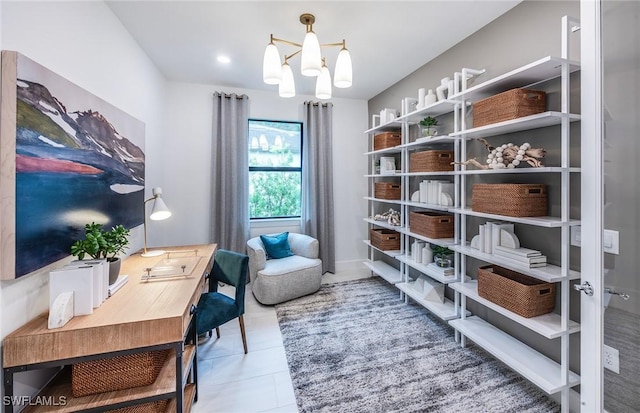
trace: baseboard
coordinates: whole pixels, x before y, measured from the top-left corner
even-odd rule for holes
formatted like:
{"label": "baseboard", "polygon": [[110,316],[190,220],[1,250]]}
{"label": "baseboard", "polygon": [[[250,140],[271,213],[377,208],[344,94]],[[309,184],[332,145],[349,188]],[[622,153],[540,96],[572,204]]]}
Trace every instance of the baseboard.
{"label": "baseboard", "polygon": [[360,272],[367,273],[371,271],[364,265],[364,260],[349,260],[345,261],[336,261],[336,274],[347,272]]}

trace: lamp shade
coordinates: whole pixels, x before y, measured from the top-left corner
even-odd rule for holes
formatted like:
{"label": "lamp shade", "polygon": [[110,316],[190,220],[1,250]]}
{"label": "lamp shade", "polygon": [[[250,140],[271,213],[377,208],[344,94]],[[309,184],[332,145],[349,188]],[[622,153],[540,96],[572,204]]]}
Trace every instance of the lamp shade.
{"label": "lamp shade", "polygon": [[330,99],[332,91],[331,88],[331,78],[330,73],[326,65],[323,65],[320,74],[317,78],[316,85],[316,98],[321,99]]}
{"label": "lamp shade", "polygon": [[292,71],[290,67],[286,61],[282,66],[282,80],[279,85],[279,96],[287,98],[295,96],[295,85]]}
{"label": "lamp shade", "polygon": [[338,56],[336,63],[334,77],[334,85],[339,88],[347,88],[352,86],[352,64],[350,55],[347,49],[343,47]]}
{"label": "lamp shade", "polygon": [[152,211],[149,217],[152,220],[163,220],[168,218],[171,216],[171,212],[168,208],[164,202],[162,198],[162,191],[160,187],[156,187],[152,189],[153,198],[154,202],[152,207]]}
{"label": "lamp shade", "polygon": [[322,66],[320,45],[316,34],[311,30],[306,33],[303,43],[301,55],[301,73],[305,76],[317,76],[320,74]]}
{"label": "lamp shade", "polygon": [[282,71],[280,58],[278,50],[274,43],[270,42],[267,46],[265,50],[263,61],[263,81],[267,84],[280,84],[282,77]]}

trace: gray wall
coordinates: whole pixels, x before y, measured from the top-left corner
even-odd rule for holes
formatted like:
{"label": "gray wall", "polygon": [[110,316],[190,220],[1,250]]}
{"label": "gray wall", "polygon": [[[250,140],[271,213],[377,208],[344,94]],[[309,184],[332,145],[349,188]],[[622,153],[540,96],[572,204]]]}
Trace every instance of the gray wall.
{"label": "gray wall", "polygon": [[[417,98],[419,88],[435,89],[443,76],[453,77],[453,73],[464,68],[486,69],[486,73],[476,78],[475,83],[482,82],[549,55],[561,56],[561,18],[566,15],[580,18],[580,1],[525,1],[369,101],[369,119],[385,107],[400,109],[402,99],[406,97]],[[493,312],[468,300],[469,310],[553,358],[559,361],[560,339],[548,340]],[[545,128],[497,138],[500,144],[510,142],[520,144],[526,141],[535,142],[534,147],[550,148],[545,164],[551,166],[559,166],[558,142],[559,138],[558,129]],[[524,246],[543,250],[552,264],[559,264],[560,256],[559,243],[560,231],[524,226],[520,231],[516,230]],[[549,109],[559,109],[559,85],[556,81],[537,86],[548,93]],[[552,214],[559,215],[559,178],[545,177],[549,181],[550,191],[556,193],[549,200]],[[571,338],[571,365],[572,370],[579,373],[579,334],[574,334]],[[579,166],[579,124],[572,127],[572,166]],[[572,112],[579,112],[579,76],[572,76]],[[571,317],[579,322],[579,295],[571,292]],[[572,205],[580,205],[580,179],[574,179],[572,183]],[[579,60],[579,32],[571,40],[572,59]],[[577,268],[579,264],[579,249],[571,247],[572,268]],[[475,152],[474,156],[486,153],[480,144],[469,144],[469,152]],[[468,218],[468,234],[482,220]],[[482,263],[469,258],[469,274],[474,274],[475,266]],[[444,116],[440,123],[446,132],[452,120]],[[571,218],[579,218],[579,208],[573,208]],[[519,181],[526,182],[526,178],[522,176]]]}

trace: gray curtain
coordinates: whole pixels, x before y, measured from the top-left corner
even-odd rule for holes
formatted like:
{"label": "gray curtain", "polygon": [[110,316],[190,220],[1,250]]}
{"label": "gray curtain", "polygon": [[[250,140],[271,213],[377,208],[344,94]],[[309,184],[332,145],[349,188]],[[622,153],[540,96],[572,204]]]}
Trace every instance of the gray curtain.
{"label": "gray curtain", "polygon": [[213,116],[211,186],[211,242],[217,243],[219,248],[245,253],[246,249],[246,242],[249,236],[248,175],[248,130],[249,100],[248,96],[216,92],[213,97]]}
{"label": "gray curtain", "polygon": [[318,239],[323,273],[328,272],[335,273],[335,255],[333,189],[332,132],[332,103],[304,102],[303,175],[302,216],[303,229],[306,234]]}

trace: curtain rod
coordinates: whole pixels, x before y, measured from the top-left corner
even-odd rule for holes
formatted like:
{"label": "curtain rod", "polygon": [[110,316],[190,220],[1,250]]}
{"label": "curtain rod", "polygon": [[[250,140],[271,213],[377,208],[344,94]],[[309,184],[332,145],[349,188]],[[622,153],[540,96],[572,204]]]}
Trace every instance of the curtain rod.
{"label": "curtain rod", "polygon": [[228,94],[224,92],[214,92],[214,96],[220,96],[229,99],[235,96],[236,99],[244,99],[249,97],[245,94],[239,95],[235,93]]}

